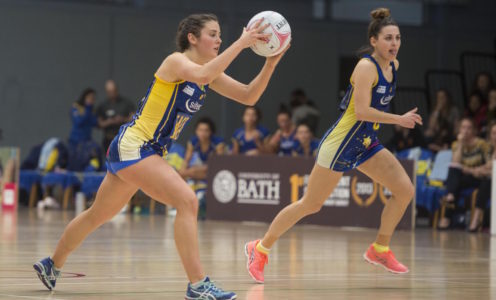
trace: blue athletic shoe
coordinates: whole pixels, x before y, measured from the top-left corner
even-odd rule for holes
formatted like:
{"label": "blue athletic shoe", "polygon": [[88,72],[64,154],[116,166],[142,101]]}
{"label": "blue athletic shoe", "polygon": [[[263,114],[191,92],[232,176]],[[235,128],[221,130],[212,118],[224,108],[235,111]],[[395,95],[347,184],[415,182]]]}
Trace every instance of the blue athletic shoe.
{"label": "blue athletic shoe", "polygon": [[188,286],[185,298],[187,300],[199,299],[206,300],[229,300],[236,299],[236,294],[232,292],[228,292],[224,291],[216,286],[207,276],[201,286],[196,288],[192,287],[191,283],[188,284]]}
{"label": "blue athletic shoe", "polygon": [[55,288],[56,280],[60,277],[61,273],[60,271],[55,270],[54,264],[53,260],[49,257],[48,257],[36,263],[33,266],[39,278],[46,287],[50,290],[54,289]]}

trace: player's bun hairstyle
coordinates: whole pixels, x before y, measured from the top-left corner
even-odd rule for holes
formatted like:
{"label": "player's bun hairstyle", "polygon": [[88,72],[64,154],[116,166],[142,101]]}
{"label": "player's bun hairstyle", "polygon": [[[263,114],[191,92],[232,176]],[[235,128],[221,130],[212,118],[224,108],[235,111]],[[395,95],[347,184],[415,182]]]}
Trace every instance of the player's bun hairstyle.
{"label": "player's bun hairstyle", "polygon": [[182,20],[179,24],[176,36],[176,43],[177,51],[182,52],[190,48],[190,44],[188,38],[188,33],[192,33],[195,37],[199,38],[201,34],[201,30],[208,21],[214,21],[218,22],[218,19],[216,15],[208,13],[209,14],[194,14],[190,15]]}
{"label": "player's bun hairstyle", "polygon": [[215,124],[212,119],[211,119],[208,117],[203,117],[199,119],[198,120],[195,125],[195,130],[197,129],[200,124],[206,124],[209,128],[212,134],[215,134],[216,130],[216,128]]}
{"label": "player's bun hairstyle", "polygon": [[391,25],[398,26],[397,22],[391,17],[390,10],[386,8],[380,8],[373,10],[370,14],[372,18],[371,22],[369,23],[368,32],[368,38],[374,37],[377,38],[379,34],[383,27]]}
{"label": "player's bun hairstyle", "polygon": [[[378,8],[370,12],[370,14],[372,19],[369,24],[368,29],[368,42],[373,37],[377,38],[383,27],[391,25],[398,26],[397,22],[391,17],[390,9],[386,8]],[[361,57],[365,54],[371,54],[374,49],[370,44],[361,48],[358,52],[358,56]]]}

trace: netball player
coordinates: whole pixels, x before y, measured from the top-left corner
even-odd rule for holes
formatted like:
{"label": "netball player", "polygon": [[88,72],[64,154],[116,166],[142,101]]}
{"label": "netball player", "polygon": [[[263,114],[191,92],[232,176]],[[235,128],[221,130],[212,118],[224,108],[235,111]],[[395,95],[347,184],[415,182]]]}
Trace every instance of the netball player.
{"label": "netball player", "polygon": [[246,105],[254,105],[264,91],[275,68],[283,54],[268,58],[260,72],[248,85],[242,84],[223,72],[242,50],[270,36],[261,32],[269,25],[260,26],[262,19],[250,30],[245,29],[238,40],[218,56],[221,43],[219,23],[216,16],[209,14],[197,14],[187,17],[179,23],[176,41],[179,50],[167,56],[158,69],[148,90],[132,120],[121,127],[119,133],[112,142],[107,153],[107,161],[108,171],[97,193],[94,204],[87,210],[72,220],[65,230],[52,256],[39,261],[34,267],[40,279],[50,290],[54,288],[61,269],[70,253],[76,249],[90,233],[117,214],[138,189],[162,203],[174,206],[177,210],[174,228],[175,243],[190,283],[187,288],[186,299],[235,299],[236,295],[231,292],[226,292],[219,288],[206,277],[200,262],[197,229],[198,202],[193,191],[180,176],[163,158],[169,145],[178,138],[180,133],[189,120],[205,104],[205,94],[210,88],[222,95]]}
{"label": "netball player", "polygon": [[372,19],[369,25],[368,34],[371,51],[358,62],[351,76],[349,88],[340,105],[342,112],[340,116],[323,137],[320,144],[315,166],[310,175],[306,192],[300,200],[286,207],[276,216],[262,240],[249,241],[244,247],[248,259],[247,266],[250,275],[257,282],[264,283],[264,267],[267,262],[270,249],[279,237],[305,216],[318,212],[337,184],[345,171],[356,168],[392,191],[392,197],[385,206],[381,218],[381,224],[376,239],[364,254],[364,258],[371,263],[382,266],[393,273],[407,273],[408,268],[396,260],[394,254],[389,248],[390,241],[395,228],[402,217],[414,194],[414,187],[405,171],[393,154],[383,147],[376,136],[381,124],[397,124],[403,127],[412,128],[417,124],[422,124],[421,117],[416,113],[417,107],[402,115],[388,113],[389,103],[394,96],[396,84],[396,74],[399,64],[396,58],[401,42],[399,27],[392,18],[388,9],[380,8],[371,12]]}

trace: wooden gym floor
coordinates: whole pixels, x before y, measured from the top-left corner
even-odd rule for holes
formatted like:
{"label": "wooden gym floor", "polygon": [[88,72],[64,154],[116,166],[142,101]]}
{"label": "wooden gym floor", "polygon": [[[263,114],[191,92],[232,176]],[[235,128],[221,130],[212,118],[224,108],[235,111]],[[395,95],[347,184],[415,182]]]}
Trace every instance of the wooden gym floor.
{"label": "wooden gym floor", "polygon": [[[283,237],[272,251],[267,268],[265,285],[254,284],[246,272],[243,246],[246,241],[260,237],[267,228],[267,224],[204,221],[199,223],[201,254],[204,267],[213,280],[219,281],[225,289],[233,290],[238,293],[238,299],[454,299],[496,299],[496,240],[487,234],[471,234],[461,231],[438,232],[427,229],[418,229],[414,232],[398,232],[393,241],[393,249],[399,259],[410,267],[411,272],[405,275],[394,275],[363,261],[362,255],[376,234],[374,230],[333,228],[304,225],[299,225]],[[162,215],[119,215],[90,236],[81,247],[70,256],[54,292],[49,292],[37,278],[32,268],[35,261],[51,254],[64,227],[74,216],[73,212],[25,210],[21,209],[17,214],[0,213],[0,299],[183,299],[187,282],[173,242],[173,218]]]}

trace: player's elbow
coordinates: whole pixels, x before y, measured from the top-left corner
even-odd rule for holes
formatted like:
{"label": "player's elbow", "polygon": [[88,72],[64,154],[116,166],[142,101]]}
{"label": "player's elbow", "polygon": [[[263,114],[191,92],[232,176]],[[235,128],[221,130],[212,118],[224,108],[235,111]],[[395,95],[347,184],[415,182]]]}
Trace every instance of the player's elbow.
{"label": "player's elbow", "polygon": [[212,76],[210,76],[207,74],[199,74],[196,79],[196,83],[200,84],[201,85],[205,85],[209,84],[213,80]]}
{"label": "player's elbow", "polygon": [[355,109],[355,115],[357,120],[360,121],[364,121],[366,117],[366,111],[363,109]]}
{"label": "player's elbow", "polygon": [[247,96],[249,97],[246,97],[243,101],[246,105],[251,106],[253,106],[258,102],[259,98],[257,97]]}

